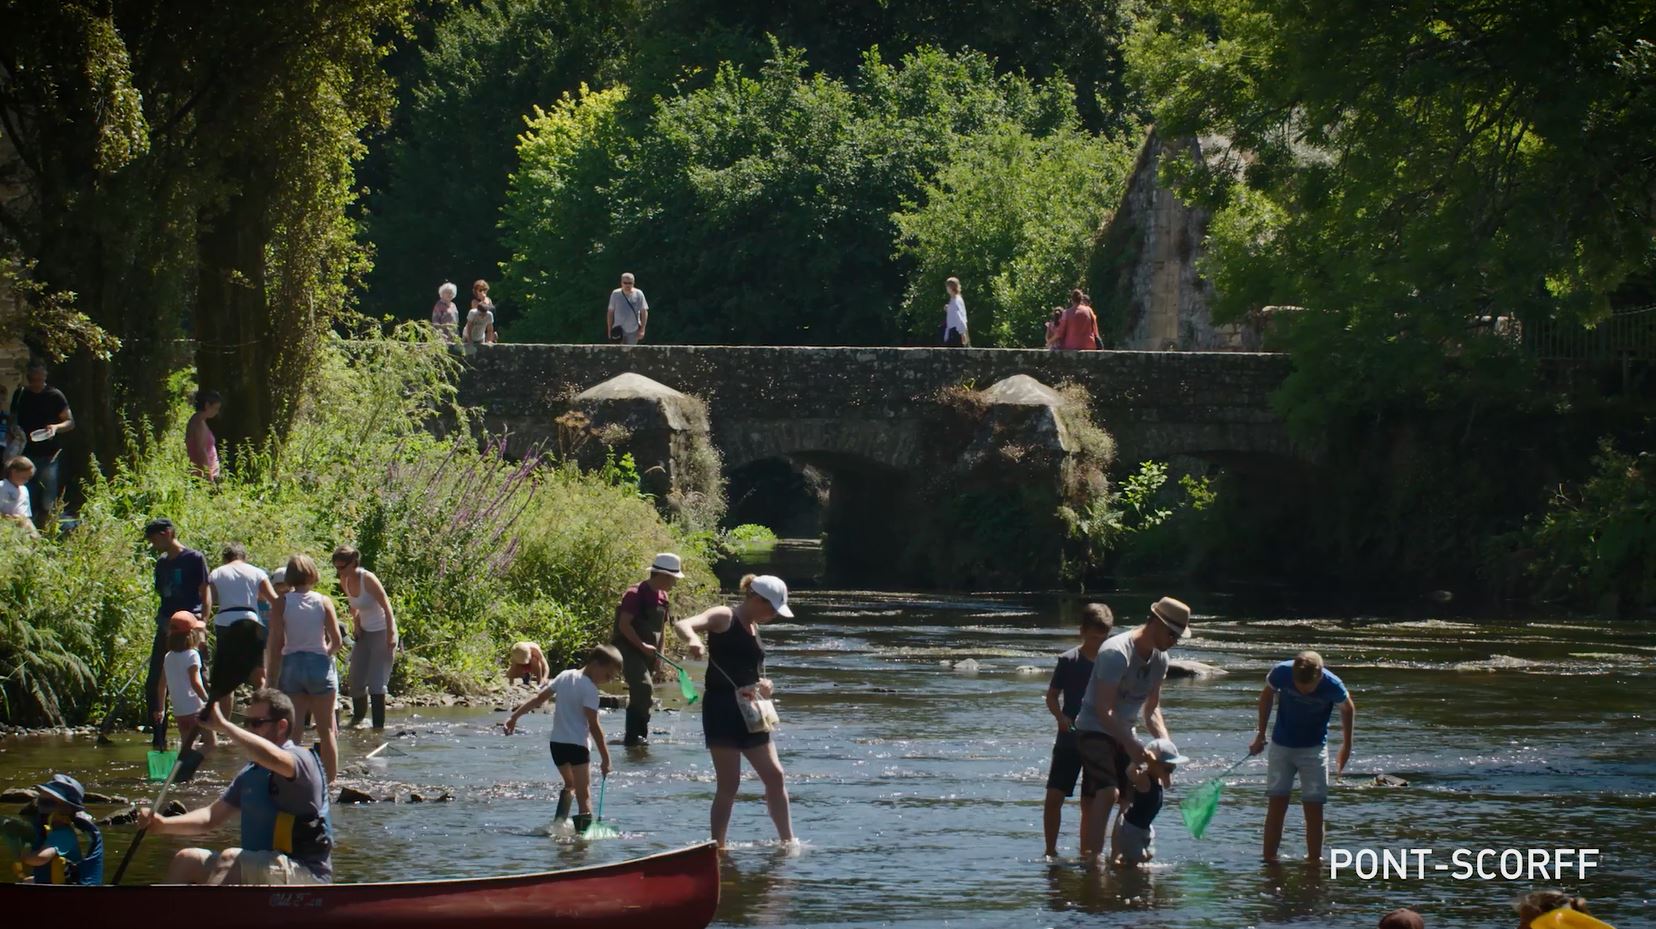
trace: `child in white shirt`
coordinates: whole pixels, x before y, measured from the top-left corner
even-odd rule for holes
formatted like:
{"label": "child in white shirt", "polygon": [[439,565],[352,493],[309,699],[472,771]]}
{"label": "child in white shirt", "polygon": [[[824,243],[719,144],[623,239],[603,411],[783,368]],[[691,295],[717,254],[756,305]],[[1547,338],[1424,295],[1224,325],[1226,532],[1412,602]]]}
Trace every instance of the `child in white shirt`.
{"label": "child in white shirt", "polygon": [[[178,611],[169,620],[168,651],[163,660],[164,673],[160,685],[162,689],[156,702],[160,706],[169,697],[182,744],[188,744],[191,735],[199,725],[198,714],[206,706],[208,695],[202,677],[202,661],[199,647],[205,641],[204,622],[188,611]],[[204,730],[204,745],[210,747],[217,743],[212,733]],[[165,718],[158,710],[154,722],[158,728]]]}
{"label": "child in white shirt", "polygon": [[572,794],[580,811],[573,819],[574,831],[583,833],[591,823],[590,778],[590,746],[595,743],[601,759],[601,773],[606,776],[611,771],[611,761],[599,720],[599,686],[609,682],[622,671],[622,656],[613,645],[598,645],[591,650],[583,668],[564,671],[542,687],[539,693],[517,708],[505,725],[505,733],[511,736],[520,717],[543,705],[548,699],[555,698],[553,726],[550,741],[551,756],[563,782],[554,821],[561,821],[568,816]]}
{"label": "child in white shirt", "polygon": [[32,509],[27,483],[32,479],[36,469],[31,459],[23,456],[18,456],[11,459],[6,466],[4,480],[0,482],[0,517],[20,524],[33,534]]}

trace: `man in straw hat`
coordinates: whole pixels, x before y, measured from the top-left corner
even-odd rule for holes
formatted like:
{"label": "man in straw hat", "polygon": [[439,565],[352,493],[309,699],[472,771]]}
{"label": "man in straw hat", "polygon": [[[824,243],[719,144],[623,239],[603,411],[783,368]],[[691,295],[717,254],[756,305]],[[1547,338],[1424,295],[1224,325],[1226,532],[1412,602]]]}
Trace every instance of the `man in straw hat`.
{"label": "man in straw hat", "polygon": [[1170,737],[1159,707],[1160,692],[1168,667],[1167,652],[1188,633],[1191,609],[1181,601],[1166,596],[1152,604],[1146,623],[1109,639],[1100,648],[1077,720],[1077,746],[1086,773],[1096,788],[1083,846],[1089,857],[1097,855],[1109,830],[1110,815],[1123,791],[1131,791],[1128,768],[1139,760],[1150,760],[1145,747],[1136,737],[1136,724],[1141,715],[1151,736],[1159,740]]}
{"label": "man in straw hat", "polygon": [[683,575],[681,558],[675,553],[660,553],[652,562],[647,579],[627,590],[617,609],[612,643],[621,650],[623,661],[623,676],[628,685],[629,696],[623,745],[640,749],[648,745],[649,723],[654,691],[652,677],[660,668],[660,648],[663,630],[669,618],[668,593]]}

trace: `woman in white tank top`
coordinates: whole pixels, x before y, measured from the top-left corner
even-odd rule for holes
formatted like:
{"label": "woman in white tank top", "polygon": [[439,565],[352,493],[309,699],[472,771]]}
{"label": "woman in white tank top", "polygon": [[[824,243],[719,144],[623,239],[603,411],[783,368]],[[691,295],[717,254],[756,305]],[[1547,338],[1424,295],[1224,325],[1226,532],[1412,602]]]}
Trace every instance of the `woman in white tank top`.
{"label": "woman in white tank top", "polygon": [[267,648],[267,677],[293,700],[299,720],[308,712],[316,722],[321,757],[330,783],[337,773],[337,751],[335,725],[338,680],[333,658],[342,645],[334,601],[313,591],[320,578],[317,566],[308,555],[291,555],[285,569],[285,580],[293,589],[278,599],[271,609]]}
{"label": "woman in white tank top", "polygon": [[361,567],[361,554],[356,548],[346,545],[335,549],[332,559],[341,588],[347,596],[353,620],[353,640],[348,677],[352,703],[351,727],[360,725],[371,704],[373,729],[384,729],[385,704],[398,638],[395,616],[383,585],[374,573]]}

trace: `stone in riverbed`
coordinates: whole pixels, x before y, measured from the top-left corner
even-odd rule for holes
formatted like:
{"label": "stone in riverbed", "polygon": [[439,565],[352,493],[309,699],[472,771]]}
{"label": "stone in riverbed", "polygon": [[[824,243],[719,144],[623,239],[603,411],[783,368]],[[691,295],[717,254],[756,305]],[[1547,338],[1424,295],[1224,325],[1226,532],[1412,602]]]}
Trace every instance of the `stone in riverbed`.
{"label": "stone in riverbed", "polygon": [[1200,680],[1227,675],[1229,671],[1203,662],[1190,659],[1169,659],[1167,678],[1190,678]]}
{"label": "stone in riverbed", "polygon": [[1393,775],[1385,774],[1379,774],[1373,779],[1373,784],[1378,787],[1397,788],[1405,787],[1409,786],[1409,782],[1402,778]]}
{"label": "stone in riverbed", "polygon": [[423,803],[427,801],[424,795],[416,791],[409,794],[407,802],[412,804],[417,803]]}
{"label": "stone in riverbed", "polygon": [[339,789],[337,802],[343,804],[356,804],[377,802],[373,796],[356,788],[345,786]]}
{"label": "stone in riverbed", "polygon": [[109,804],[126,803],[125,798],[120,798],[94,791],[87,791],[84,796],[84,801],[88,803]]}
{"label": "stone in riverbed", "polygon": [[38,793],[34,790],[27,788],[12,788],[0,793],[0,803],[28,803],[34,801]]}
{"label": "stone in riverbed", "polygon": [[628,695],[600,694],[600,708],[613,710],[618,709],[626,709],[628,705]]}
{"label": "stone in riverbed", "polygon": [[1014,670],[1016,674],[1024,676],[1037,676],[1044,673],[1041,668],[1031,665],[1021,665]]}
{"label": "stone in riverbed", "polygon": [[125,825],[135,822],[138,816],[137,806],[133,806],[98,820],[97,824],[101,826],[118,826]]}
{"label": "stone in riverbed", "polygon": [[967,674],[977,674],[980,670],[980,664],[974,659],[968,658],[958,662],[953,665],[953,670],[958,673]]}

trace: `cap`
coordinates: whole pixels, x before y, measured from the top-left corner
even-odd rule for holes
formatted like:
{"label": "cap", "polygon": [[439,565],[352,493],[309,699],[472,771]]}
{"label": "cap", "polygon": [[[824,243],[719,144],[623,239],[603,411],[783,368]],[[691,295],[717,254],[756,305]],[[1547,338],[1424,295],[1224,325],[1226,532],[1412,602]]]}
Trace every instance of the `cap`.
{"label": "cap", "polygon": [[77,810],[84,810],[85,791],[80,782],[71,776],[63,774],[54,774],[50,781],[37,787],[38,792],[49,795],[60,802]]}
{"label": "cap", "polygon": [[285,565],[269,572],[269,577],[272,584],[286,584],[286,569]]}
{"label": "cap", "polygon": [[206,627],[204,622],[192,612],[180,610],[172,614],[168,623],[169,632],[185,632]]}
{"label": "cap", "polygon": [[661,553],[656,556],[650,567],[651,572],[666,574],[678,578],[683,578],[681,557],[673,553]]}
{"label": "cap", "polygon": [[1171,739],[1167,738],[1158,738],[1153,740],[1146,745],[1146,750],[1161,763],[1168,765],[1178,765],[1186,763],[1191,760],[1181,754]]}
{"label": "cap", "polygon": [[144,537],[147,538],[157,533],[173,529],[174,525],[170,519],[162,517],[150,520],[144,527]]}
{"label": "cap", "polygon": [[749,588],[752,593],[766,600],[775,610],[778,615],[790,619],[794,614],[787,604],[788,590],[784,581],[774,575],[763,575],[753,579]]}
{"label": "cap", "polygon": [[1425,929],[1423,918],[1414,910],[1407,908],[1398,908],[1384,915],[1379,922],[1378,929]]}

